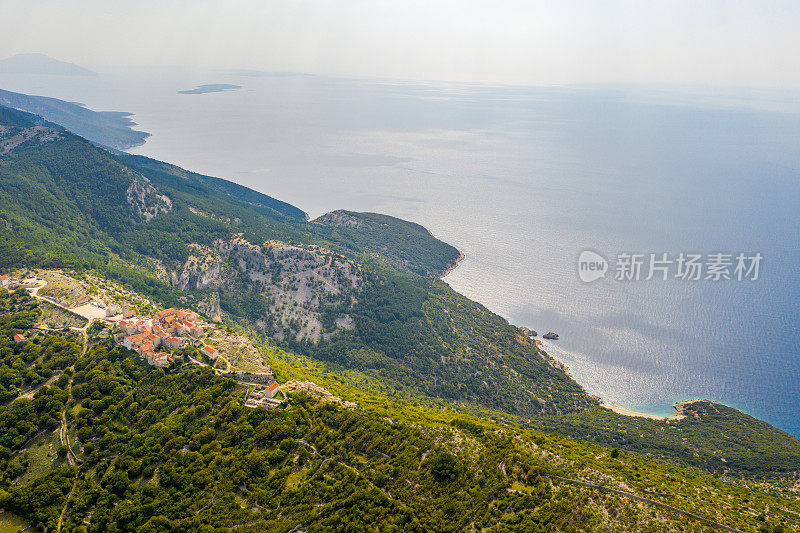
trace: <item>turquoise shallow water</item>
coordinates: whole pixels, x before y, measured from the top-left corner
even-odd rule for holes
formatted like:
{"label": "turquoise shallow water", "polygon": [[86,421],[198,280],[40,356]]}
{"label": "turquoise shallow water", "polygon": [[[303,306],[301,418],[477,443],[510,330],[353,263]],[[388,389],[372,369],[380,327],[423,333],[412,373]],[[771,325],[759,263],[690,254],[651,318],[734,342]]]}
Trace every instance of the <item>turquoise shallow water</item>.
{"label": "turquoise shallow water", "polygon": [[[92,79],[0,77],[1,88],[80,101],[98,110],[127,110],[152,137],[135,152],[236,181],[295,204],[313,217],[338,208],[384,212],[416,221],[465,252],[467,258],[446,280],[456,289],[520,325],[562,335],[549,349],[569,366],[577,381],[609,403],[657,414],[670,414],[674,401],[704,397],[732,405],[800,435],[800,209],[800,97],[791,93],[724,92],[634,87],[531,88],[428,84],[299,76],[232,76],[224,72],[106,71]],[[760,252],[764,257],[758,281],[658,281],[581,283],[576,272],[576,259],[583,249],[594,249],[612,260],[619,252],[668,253]],[[234,92],[186,95],[176,91],[212,82],[242,85]]]}

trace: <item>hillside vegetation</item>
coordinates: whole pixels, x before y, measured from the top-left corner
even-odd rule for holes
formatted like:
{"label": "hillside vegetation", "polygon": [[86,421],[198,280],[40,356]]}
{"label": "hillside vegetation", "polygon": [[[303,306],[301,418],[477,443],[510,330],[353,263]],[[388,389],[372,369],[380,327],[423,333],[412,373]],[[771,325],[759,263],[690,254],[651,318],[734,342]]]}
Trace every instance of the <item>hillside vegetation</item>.
{"label": "hillside vegetation", "polygon": [[133,124],[129,113],[113,112],[97,112],[90,110],[79,104],[42,96],[33,96],[0,89],[0,105],[27,111],[40,116],[46,120],[60,125],[72,132],[82,136],[99,145],[120,150],[143,144],[150,134],[132,129]]}
{"label": "hillside vegetation", "polygon": [[454,266],[461,253],[452,246],[432,237],[429,231],[422,226],[390,216],[373,213],[358,213],[340,210],[329,213],[314,220],[315,223],[334,228],[335,242],[342,243],[353,250],[369,253],[389,259],[398,266],[425,277],[439,277],[448,269]]}
{"label": "hillside vegetation", "polygon": [[[85,354],[73,340],[62,339],[68,355],[55,363],[64,373],[56,380],[39,387],[33,399],[20,398],[0,407],[0,506],[29,520],[34,527],[68,531],[183,531],[208,529],[244,531],[467,531],[705,531],[718,524],[742,530],[787,531],[799,525],[800,501],[778,487],[766,489],[729,479],[718,479],[695,469],[676,466],[642,455],[482,420],[473,416],[373,397],[361,407],[347,408],[297,392],[278,410],[243,408],[244,389],[231,380],[192,364],[155,370],[130,351],[115,346],[94,327],[89,332]],[[33,333],[23,322],[4,318],[0,327],[0,341],[13,331],[22,331],[31,339],[17,348],[21,353],[40,353],[53,336]],[[36,311],[36,306],[22,291],[1,298],[8,317]],[[70,441],[46,452],[39,444],[60,433],[59,419]],[[35,369],[37,360],[28,358],[23,365]]]}
{"label": "hillside vegetation", "polygon": [[295,391],[279,409],[245,408],[246,387],[193,363],[154,370],[134,353],[113,345],[99,323],[84,331],[46,329],[46,324],[68,318],[36,304],[24,290],[0,292],[0,506],[30,521],[35,527],[71,531],[331,531],[393,530],[414,531],[702,531],[724,525],[738,530],[787,531],[800,527],[797,492],[800,457],[799,440],[737,410],[710,402],[687,403],[682,420],[658,421],[623,416],[599,406],[562,368],[514,325],[457,293],[438,278],[460,259],[458,250],[434,238],[421,226],[381,215],[338,211],[309,222],[301,210],[258,192],[143,157],[114,154],[40,118],[0,106],[0,247],[0,273],[54,268],[44,294],[58,302],[84,301],[112,292],[136,308],[191,307],[227,323],[225,354],[253,368],[271,368],[279,380],[312,381],[343,400],[334,404]]}
{"label": "hillside vegetation", "polygon": [[[34,266],[94,269],[166,305],[188,305],[205,310],[209,300],[217,297],[222,313],[234,320],[241,319],[303,353],[360,369],[425,394],[521,414],[564,413],[597,404],[540,350],[506,321],[455,293],[437,278],[459,258],[458,250],[433,238],[423,227],[390,217],[341,213],[308,223],[303,212],[260,193],[142,157],[111,154],[70,133],[61,132],[59,139],[45,142],[35,138],[19,145],[0,159],[0,189],[8,200],[1,214],[0,267]],[[328,274],[312,274],[319,262],[295,261],[290,265],[275,262],[275,242],[294,247],[301,256],[324,255],[330,263]]]}

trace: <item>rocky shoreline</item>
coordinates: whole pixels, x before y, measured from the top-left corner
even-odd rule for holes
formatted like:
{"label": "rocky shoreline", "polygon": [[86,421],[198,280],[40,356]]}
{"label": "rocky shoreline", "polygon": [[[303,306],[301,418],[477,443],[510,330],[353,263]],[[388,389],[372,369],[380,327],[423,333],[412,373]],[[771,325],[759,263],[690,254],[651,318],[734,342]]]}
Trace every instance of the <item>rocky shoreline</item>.
{"label": "rocky shoreline", "polygon": [[454,270],[459,266],[460,262],[464,260],[466,256],[463,252],[459,250],[459,257],[455,259],[452,265],[446,269],[444,273],[440,277],[440,279],[444,279],[446,277]]}

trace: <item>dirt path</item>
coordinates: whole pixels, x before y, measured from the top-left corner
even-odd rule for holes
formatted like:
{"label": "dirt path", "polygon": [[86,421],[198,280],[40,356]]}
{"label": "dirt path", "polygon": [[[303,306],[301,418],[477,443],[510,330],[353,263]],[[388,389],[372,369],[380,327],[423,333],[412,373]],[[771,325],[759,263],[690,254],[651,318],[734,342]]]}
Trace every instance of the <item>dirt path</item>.
{"label": "dirt path", "polygon": [[256,386],[246,385],[246,393],[244,397],[243,405],[246,405],[247,402],[251,393],[255,390]]}
{"label": "dirt path", "polygon": [[[69,401],[71,399],[73,378],[70,374],[67,391],[68,397],[61,414],[61,425],[59,435],[61,446],[66,444],[68,451],[68,462],[75,467],[75,477],[71,488],[68,494],[59,517],[57,528],[57,533],[61,532],[63,522],[69,503],[77,485],[79,473],[78,459],[77,456],[71,447],[68,431],[68,427],[66,417],[66,412]],[[85,355],[88,348],[88,335],[85,327],[82,331],[83,337],[83,342],[82,355]],[[69,368],[74,371],[74,366]]]}
{"label": "dirt path", "polygon": [[[12,400],[11,403],[22,398],[27,398],[31,399],[40,388],[51,385],[62,372],[57,370],[51,378],[44,383],[21,394]],[[85,355],[88,347],[88,329],[93,324],[94,318],[88,318],[87,322],[84,326],[79,328],[75,327],[69,327],[73,331],[80,332],[83,339],[83,346],[81,355]],[[31,291],[31,295],[38,300],[43,300],[68,311],[66,307],[53,301],[46,297],[37,295],[38,290],[46,284],[44,280],[41,285],[29,290]],[[71,377],[70,379],[70,391],[71,389]]]}
{"label": "dirt path", "polygon": [[194,358],[187,354],[187,357],[189,361],[202,367],[208,367],[212,369],[215,373],[220,374],[231,371],[231,365],[229,360],[220,355],[218,358],[223,360],[226,364],[226,369],[224,372],[220,369],[216,368],[212,365],[210,365],[199,360]]}
{"label": "dirt path", "polygon": [[38,300],[45,301],[60,308],[80,316],[87,319],[87,325],[81,328],[70,328],[76,330],[85,330],[90,326],[93,320],[105,318],[105,312],[90,304],[77,307],[71,309],[63,305],[48,297],[39,295],[39,291],[47,285],[47,280],[42,280],[38,286],[29,289],[30,295]]}
{"label": "dirt path", "polygon": [[193,358],[192,356],[187,354],[187,358],[193,363],[203,367],[205,367],[209,366],[209,365],[203,362]]}
{"label": "dirt path", "polygon": [[71,489],[67,496],[64,506],[59,517],[57,528],[57,533],[60,533],[62,529],[63,521],[67,509],[67,505],[71,498],[77,485],[77,472]]}
{"label": "dirt path", "polygon": [[[68,494],[59,517],[57,528],[57,533],[61,532],[65,515],[68,507],[69,502],[76,488],[79,474],[77,454],[73,451],[69,437],[66,415],[67,406],[71,398],[72,384],[72,376],[70,375],[68,386],[68,397],[61,414],[61,422],[59,430],[59,440],[62,446],[66,446],[68,451],[67,456],[68,463],[75,467],[75,475],[72,486]],[[87,331],[97,317],[95,316],[87,316],[83,313],[76,313],[87,319],[87,323],[82,328],[71,327],[70,329],[81,333],[83,343],[81,355],[85,355],[88,349],[88,335]],[[38,294],[39,290],[48,283],[44,280],[37,286],[29,289],[30,295],[38,300],[46,301],[51,304],[71,312],[75,312],[51,299]],[[36,391],[29,391],[25,396],[29,394],[33,395]]]}
{"label": "dirt path", "polygon": [[35,387],[29,389],[22,393],[18,396],[9,402],[13,402],[23,398],[32,399],[38,390],[44,387],[52,385],[64,372],[60,370],[54,370],[53,374],[48,380],[41,384]]}
{"label": "dirt path", "polygon": [[[37,297],[39,290],[44,287],[47,283],[45,280],[41,280],[41,283],[35,287],[27,289],[30,291],[31,296]],[[38,297],[41,298],[43,297]]]}

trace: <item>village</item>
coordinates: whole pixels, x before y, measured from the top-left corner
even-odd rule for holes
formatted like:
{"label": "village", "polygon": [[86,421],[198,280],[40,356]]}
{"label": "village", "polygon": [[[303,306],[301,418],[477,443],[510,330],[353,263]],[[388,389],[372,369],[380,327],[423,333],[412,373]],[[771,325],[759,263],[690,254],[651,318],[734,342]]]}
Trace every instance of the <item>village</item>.
{"label": "village", "polygon": [[[109,306],[105,308],[107,316],[111,317],[121,315],[123,319],[116,321],[117,333],[113,336],[117,344],[136,352],[152,366],[163,368],[182,356],[174,353],[192,340],[197,341],[203,336],[203,329],[206,325],[200,319],[198,314],[186,309],[177,310],[172,308],[161,311],[150,317],[137,317],[129,309],[118,306]],[[200,352],[214,362],[220,353],[213,346],[201,345]]]}
{"label": "village", "polygon": [[[59,307],[68,312],[86,319],[85,326],[70,328],[85,332],[93,321],[98,321],[106,324],[108,332],[117,345],[135,352],[150,365],[157,368],[165,368],[175,363],[185,362],[213,368],[218,373],[234,379],[247,388],[245,406],[250,408],[261,407],[274,408],[280,405],[284,396],[279,385],[271,373],[257,373],[236,371],[218,348],[203,340],[206,338],[217,339],[222,336],[218,326],[204,320],[198,313],[191,310],[170,308],[157,311],[151,315],[139,314],[126,302],[106,304],[96,295],[85,295],[70,308],[63,299],[40,295],[39,291],[47,285],[48,279],[34,275],[18,276],[0,275],[0,287],[11,291],[21,288],[27,289],[37,300]],[[14,342],[23,342],[27,339],[22,335],[15,335]],[[224,362],[225,371],[216,367],[218,360]],[[37,324],[39,329],[46,329],[45,325]]]}

